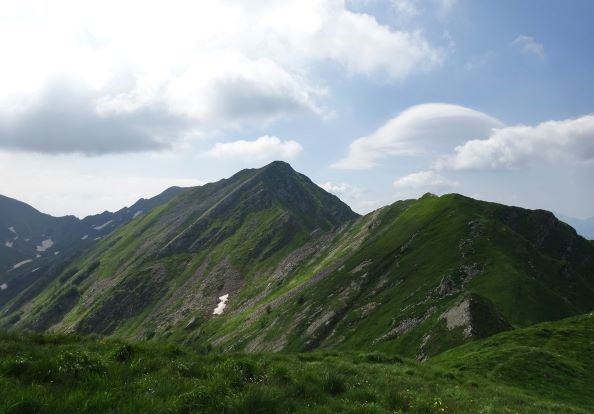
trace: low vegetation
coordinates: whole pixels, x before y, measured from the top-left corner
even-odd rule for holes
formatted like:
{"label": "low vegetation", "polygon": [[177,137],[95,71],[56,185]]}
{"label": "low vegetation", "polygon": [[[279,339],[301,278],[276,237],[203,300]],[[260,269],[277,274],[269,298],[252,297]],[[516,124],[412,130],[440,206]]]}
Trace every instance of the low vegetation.
{"label": "low vegetation", "polygon": [[[153,342],[131,343],[116,340],[60,335],[0,335],[0,412],[13,413],[124,413],[128,412],[159,413],[480,413],[586,413],[593,401],[587,389],[593,378],[591,345],[594,338],[593,315],[503,333],[454,349],[424,363],[380,353],[346,352],[323,352],[288,354],[218,354],[172,344]],[[568,342],[566,336],[580,340]]]}

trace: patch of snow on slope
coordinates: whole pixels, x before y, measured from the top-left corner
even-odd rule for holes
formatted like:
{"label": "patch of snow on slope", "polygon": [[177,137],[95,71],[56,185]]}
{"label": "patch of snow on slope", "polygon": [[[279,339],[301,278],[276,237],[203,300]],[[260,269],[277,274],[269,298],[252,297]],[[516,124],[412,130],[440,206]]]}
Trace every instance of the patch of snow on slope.
{"label": "patch of snow on slope", "polygon": [[36,249],[39,252],[44,252],[53,246],[54,242],[51,238],[49,238],[47,239],[42,241],[41,244],[42,245],[37,246]]}
{"label": "patch of snow on slope", "polygon": [[93,229],[97,230],[101,230],[106,227],[110,224],[111,224],[113,220],[110,220],[105,223],[101,225],[93,227]]}
{"label": "patch of snow on slope", "polygon": [[88,237],[88,235],[84,235],[81,239],[82,240],[86,240]]}
{"label": "patch of snow on slope", "polygon": [[6,290],[8,287],[9,286],[5,283],[4,282],[1,286],[0,284],[0,290]]}
{"label": "patch of snow on slope", "polygon": [[55,257],[56,256],[60,254],[60,251],[55,251],[57,252],[54,252]]}
{"label": "patch of snow on slope", "polygon": [[219,302],[216,308],[214,309],[213,314],[216,315],[221,315],[226,307],[229,296],[229,294],[222,295],[224,296],[219,297]]}
{"label": "patch of snow on slope", "polygon": [[33,273],[39,270],[41,268],[37,267],[39,268],[32,269],[31,273]]}
{"label": "patch of snow on slope", "polygon": [[135,212],[133,216],[133,219],[137,218],[137,217],[143,213],[143,212],[144,211],[140,210],[136,212]]}
{"label": "patch of snow on slope", "polygon": [[18,263],[13,266],[12,270],[14,270],[24,265],[33,261],[32,259],[28,259],[23,261],[22,261]]}
{"label": "patch of snow on slope", "polygon": [[5,244],[6,247],[11,248],[13,247],[14,243],[19,237],[14,228],[12,226],[8,228],[9,230],[10,231],[15,235],[12,241],[6,241]]}

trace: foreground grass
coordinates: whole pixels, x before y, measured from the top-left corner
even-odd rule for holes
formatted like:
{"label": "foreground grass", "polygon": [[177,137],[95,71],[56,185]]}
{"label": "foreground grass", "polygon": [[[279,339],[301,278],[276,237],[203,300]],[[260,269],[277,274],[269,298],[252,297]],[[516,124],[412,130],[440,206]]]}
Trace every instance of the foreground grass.
{"label": "foreground grass", "polygon": [[340,353],[224,355],[220,354],[200,355],[189,349],[174,345],[151,343],[130,344],[113,340],[98,340],[68,336],[40,335],[18,336],[2,334],[0,338],[0,412],[11,413],[139,413],[338,413],[394,413],[401,412],[424,413],[534,413],[587,412],[568,403],[559,404],[538,395],[507,385],[499,385],[472,375],[376,353]]}

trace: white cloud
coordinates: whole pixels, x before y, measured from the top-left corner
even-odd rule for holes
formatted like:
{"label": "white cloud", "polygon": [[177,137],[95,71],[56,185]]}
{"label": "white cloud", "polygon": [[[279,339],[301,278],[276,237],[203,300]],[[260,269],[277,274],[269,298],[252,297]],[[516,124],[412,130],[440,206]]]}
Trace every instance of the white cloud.
{"label": "white cloud", "polygon": [[360,199],[364,191],[360,188],[346,183],[339,183],[327,182],[319,186],[327,191],[340,197],[343,197],[349,199]]}
{"label": "white cloud", "polygon": [[436,167],[443,169],[515,169],[544,162],[554,164],[594,161],[594,115],[587,115],[576,119],[544,122],[535,126],[513,126],[496,129],[485,139],[479,139],[471,140],[455,148],[454,154],[440,158],[436,163]]}
{"label": "white cloud", "polygon": [[218,159],[237,159],[249,161],[253,160],[258,161],[279,159],[284,160],[291,159],[297,156],[303,149],[299,143],[293,140],[288,140],[284,141],[275,136],[262,136],[253,141],[241,140],[224,143],[216,143],[206,154]]}
{"label": "white cloud", "polygon": [[441,191],[441,190],[453,188],[459,186],[458,181],[451,180],[434,171],[428,170],[426,171],[422,171],[410,174],[399,178],[393,182],[393,187],[404,192],[410,191],[415,192]]}
{"label": "white cloud", "polygon": [[428,103],[409,108],[390,120],[377,130],[368,136],[357,139],[351,143],[347,157],[333,164],[332,168],[347,169],[367,169],[373,167],[383,158],[396,155],[426,154],[430,155],[440,154],[467,140],[487,135],[492,128],[502,126],[501,122],[488,115],[462,106],[440,103]]}
{"label": "white cloud", "polygon": [[544,45],[535,40],[533,37],[523,35],[519,35],[511,44],[519,48],[525,54],[534,55],[540,58],[545,58],[545,50]]}
{"label": "white cloud", "polygon": [[[98,3],[55,0],[49,8],[42,0],[3,3],[3,19],[0,28],[0,52],[3,58],[0,68],[0,117],[10,121],[16,116],[34,118],[47,112],[51,105],[44,100],[44,90],[53,88],[56,77],[72,81],[71,87],[80,87],[86,118],[72,107],[66,108],[61,118],[78,122],[90,118],[104,129],[112,129],[113,122],[126,131],[124,138],[133,135],[129,132],[144,129],[136,139],[144,139],[152,149],[156,141],[166,147],[189,130],[238,127],[248,122],[267,122],[304,113],[325,115],[328,111],[318,105],[319,97],[328,92],[322,87],[324,79],[316,79],[315,66],[328,61],[337,63],[351,74],[401,80],[416,72],[433,68],[441,63],[443,56],[441,49],[430,44],[420,32],[393,30],[366,13],[349,10],[343,0],[290,0],[282,2],[221,0],[200,1],[178,0],[149,2],[108,0]],[[101,137],[84,137],[65,122],[56,122],[56,142],[61,151],[105,154],[101,144]],[[139,118],[156,109],[167,119],[167,132],[157,124],[143,128]],[[43,146],[21,145],[3,137],[8,135],[4,129],[0,134],[0,146],[30,151],[47,152]],[[62,136],[78,138],[80,145],[62,145]],[[11,130],[11,138],[25,136],[22,129]],[[140,143],[128,147],[144,149]]]}

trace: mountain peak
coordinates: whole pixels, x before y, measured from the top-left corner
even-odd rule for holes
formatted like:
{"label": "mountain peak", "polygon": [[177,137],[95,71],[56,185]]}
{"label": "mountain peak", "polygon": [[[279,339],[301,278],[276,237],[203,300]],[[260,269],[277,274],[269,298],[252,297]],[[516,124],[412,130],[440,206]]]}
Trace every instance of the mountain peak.
{"label": "mountain peak", "polygon": [[285,171],[295,171],[290,164],[284,161],[279,160],[275,160],[261,168],[261,170],[271,169],[275,169]]}

